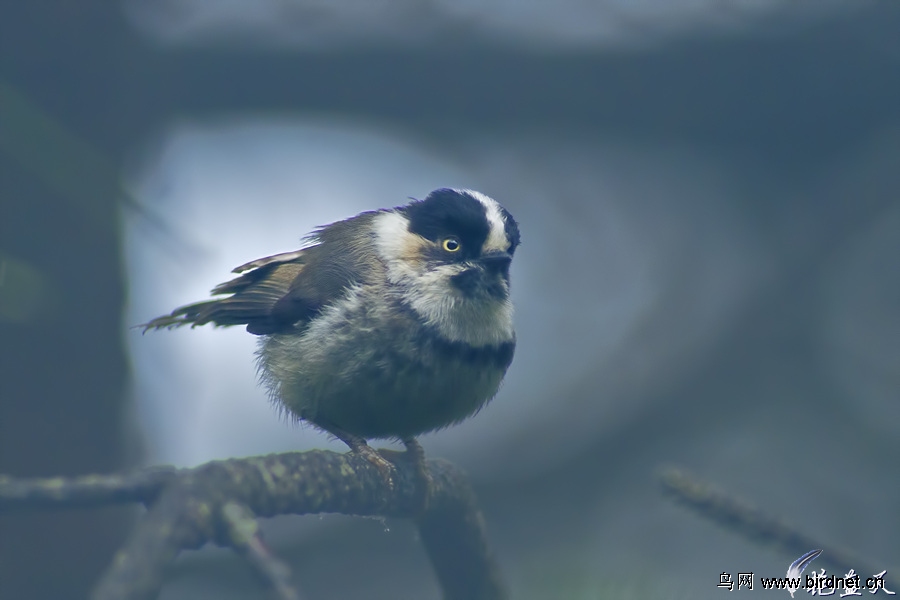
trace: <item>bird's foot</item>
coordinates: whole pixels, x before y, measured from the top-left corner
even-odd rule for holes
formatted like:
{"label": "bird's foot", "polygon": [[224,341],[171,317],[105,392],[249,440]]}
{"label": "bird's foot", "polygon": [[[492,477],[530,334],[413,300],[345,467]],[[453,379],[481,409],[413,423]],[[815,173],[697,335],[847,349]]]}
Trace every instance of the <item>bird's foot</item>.
{"label": "bird's foot", "polygon": [[378,451],[372,448],[363,437],[335,428],[328,427],[327,431],[346,443],[352,452],[362,457],[375,467],[386,482],[390,490],[394,490],[397,471],[396,466],[386,456],[396,457],[392,460],[406,460],[412,463],[415,470],[418,514],[422,513],[427,509],[433,481],[427,467],[424,450],[415,438],[403,438],[402,441],[406,448],[406,452],[402,453],[389,450]]}
{"label": "bird's foot", "polygon": [[343,441],[350,447],[351,452],[356,454],[365,459],[376,468],[382,477],[386,482],[390,490],[393,491],[396,472],[396,467],[381,454],[370,446],[368,444],[364,438],[338,430],[333,429],[329,429],[330,432]]}
{"label": "bird's foot", "polygon": [[366,459],[370,463],[378,470],[383,479],[385,479],[389,488],[393,491],[395,483],[396,467],[380,453],[369,445],[364,440],[358,445],[351,445],[351,451]]}

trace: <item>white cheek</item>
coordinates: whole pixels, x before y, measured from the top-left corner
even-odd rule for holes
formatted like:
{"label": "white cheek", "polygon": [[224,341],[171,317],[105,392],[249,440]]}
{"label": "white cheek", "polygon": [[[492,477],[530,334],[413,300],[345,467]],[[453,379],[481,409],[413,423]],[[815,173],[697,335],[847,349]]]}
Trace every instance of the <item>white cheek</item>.
{"label": "white cheek", "polygon": [[451,282],[450,277],[465,270],[465,265],[445,265],[424,273],[416,278],[414,285],[407,288],[407,298],[416,312],[422,316],[429,325],[435,327],[447,340],[464,342],[476,346],[497,345],[514,339],[513,316],[513,305],[508,299],[500,300],[491,298],[473,299],[464,296]]}
{"label": "white cheek", "polygon": [[451,282],[451,278],[466,269],[461,265],[444,265],[422,273],[416,277],[415,291],[417,296],[430,305],[455,305],[459,292]]}
{"label": "white cheek", "polygon": [[408,254],[410,243],[409,239],[411,235],[408,230],[408,219],[397,212],[387,211],[377,216],[374,221],[374,226],[377,251],[381,258],[388,263],[401,259]]}
{"label": "white cheek", "polygon": [[408,231],[409,220],[401,214],[394,212],[385,212],[377,217],[374,224],[377,253],[386,267],[388,281],[395,284],[410,284],[421,275],[425,264],[417,258],[422,255],[423,249],[427,242],[419,236]]}

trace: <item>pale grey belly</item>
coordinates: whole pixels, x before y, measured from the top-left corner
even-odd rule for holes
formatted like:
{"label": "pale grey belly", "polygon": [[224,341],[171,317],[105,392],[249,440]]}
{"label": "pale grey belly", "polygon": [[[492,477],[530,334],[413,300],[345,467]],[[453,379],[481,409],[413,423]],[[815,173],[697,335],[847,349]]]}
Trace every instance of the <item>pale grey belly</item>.
{"label": "pale grey belly", "polygon": [[350,433],[368,438],[410,437],[455,423],[477,412],[498,390],[507,365],[444,352],[440,345],[425,342],[415,336],[416,330],[395,329],[390,331],[365,330],[364,334],[338,331],[326,337],[319,335],[270,336],[262,340],[260,351],[261,372],[274,397],[295,415],[325,428],[338,428]]}

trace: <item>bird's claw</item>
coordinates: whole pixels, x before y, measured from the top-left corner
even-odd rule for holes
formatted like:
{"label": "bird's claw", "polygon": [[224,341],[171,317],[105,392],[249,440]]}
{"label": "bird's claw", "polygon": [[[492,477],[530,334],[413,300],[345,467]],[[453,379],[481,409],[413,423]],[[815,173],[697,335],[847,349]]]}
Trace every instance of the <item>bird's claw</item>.
{"label": "bird's claw", "polygon": [[386,482],[390,490],[393,490],[395,486],[395,478],[397,471],[395,465],[387,459],[380,453],[367,444],[363,444],[353,448],[352,451],[365,459],[377,469],[382,477]]}

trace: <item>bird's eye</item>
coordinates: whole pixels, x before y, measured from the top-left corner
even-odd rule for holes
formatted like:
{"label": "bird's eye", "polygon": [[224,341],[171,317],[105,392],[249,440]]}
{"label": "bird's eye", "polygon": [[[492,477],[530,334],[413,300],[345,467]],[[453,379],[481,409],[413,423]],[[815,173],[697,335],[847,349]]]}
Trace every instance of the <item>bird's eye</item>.
{"label": "bird's eye", "polygon": [[457,239],[453,238],[447,238],[443,240],[442,245],[443,249],[448,252],[456,252],[460,250],[461,244]]}

